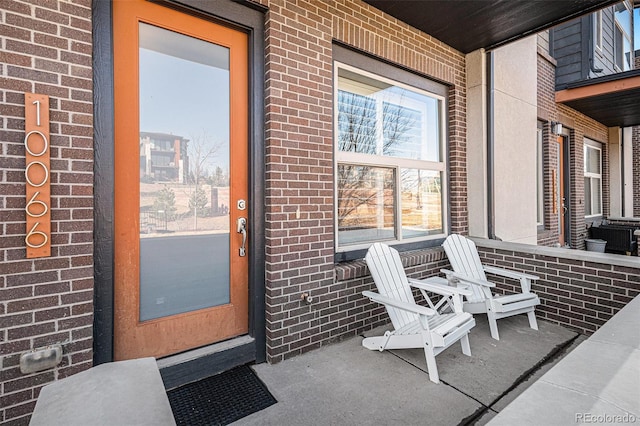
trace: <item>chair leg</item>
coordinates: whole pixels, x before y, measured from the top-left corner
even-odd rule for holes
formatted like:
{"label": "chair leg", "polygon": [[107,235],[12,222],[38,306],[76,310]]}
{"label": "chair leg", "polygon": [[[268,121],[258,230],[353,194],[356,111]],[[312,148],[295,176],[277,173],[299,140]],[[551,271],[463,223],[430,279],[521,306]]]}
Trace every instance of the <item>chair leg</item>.
{"label": "chair leg", "polygon": [[527,314],[529,321],[530,327],[535,330],[538,330],[537,319],[536,321],[535,312],[533,311],[529,312]]}
{"label": "chair leg", "polygon": [[497,320],[495,316],[495,314],[492,310],[488,310],[487,313],[488,320],[490,328],[492,338],[496,339],[494,340],[499,340],[499,335],[498,331]]}
{"label": "chair leg", "polygon": [[471,356],[471,353],[469,339],[469,335],[467,332],[460,340],[463,354],[468,355],[466,356]]}
{"label": "chair leg", "polygon": [[424,349],[425,355],[430,381],[434,382],[435,384],[439,384],[439,377],[436,364],[435,355],[432,347],[429,343],[425,343]]}

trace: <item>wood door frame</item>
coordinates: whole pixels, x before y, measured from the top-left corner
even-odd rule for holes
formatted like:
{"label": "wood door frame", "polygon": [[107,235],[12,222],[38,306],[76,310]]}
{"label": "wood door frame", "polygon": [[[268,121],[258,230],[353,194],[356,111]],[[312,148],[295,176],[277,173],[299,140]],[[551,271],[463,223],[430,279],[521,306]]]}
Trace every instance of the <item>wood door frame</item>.
{"label": "wood door frame", "polygon": [[[246,32],[143,0],[121,0],[113,5],[114,14],[115,116],[115,238],[114,301],[116,311],[114,335],[115,360],[132,359],[149,356],[161,358],[248,334],[248,266],[250,257],[238,255],[242,239],[234,236],[235,225],[241,216],[246,216],[251,210],[242,211],[234,206],[236,199],[248,200],[248,99],[248,37]],[[145,77],[153,79],[154,71],[144,70],[140,50],[143,46],[143,26],[159,35],[181,34],[183,42],[192,45],[204,41],[209,48],[228,56],[228,88],[231,98],[222,101],[221,109],[228,113],[229,138],[227,143],[230,166],[229,197],[229,214],[225,216],[227,226],[228,244],[229,298],[226,302],[142,319],[142,289],[146,281],[142,258],[144,241],[152,243],[141,234],[140,225],[142,183],[138,185],[141,158],[139,145],[128,142],[140,138],[141,122],[145,105],[140,95]],[[176,249],[175,242],[185,237],[156,236],[154,243],[172,241],[172,250]],[[190,105],[197,102],[201,94],[193,86],[187,85],[185,91],[193,90]],[[160,52],[180,59],[178,51]],[[188,274],[183,285],[192,285]],[[192,236],[200,241],[211,237]],[[216,66],[208,64],[210,73]],[[219,110],[211,106],[210,113]],[[212,86],[213,91],[219,90],[219,86]],[[216,271],[210,271],[213,280]],[[160,73],[164,78],[170,75]]]}
{"label": "wood door frame", "polygon": [[[114,231],[113,227],[114,211],[114,94],[112,44],[112,1],[93,0],[92,9],[94,41],[93,45],[94,103],[94,257],[94,365],[113,361],[114,301]],[[246,32],[249,36],[249,159],[249,170],[250,236],[252,243],[249,247],[250,264],[249,269],[249,335],[254,339],[253,343],[235,349],[243,354],[239,359],[262,362],[266,360],[265,299],[264,202],[265,149],[264,144],[264,13],[267,9],[230,0],[220,0],[206,4],[191,0],[156,2],[202,18]],[[226,353],[222,363],[232,363],[235,358]]]}

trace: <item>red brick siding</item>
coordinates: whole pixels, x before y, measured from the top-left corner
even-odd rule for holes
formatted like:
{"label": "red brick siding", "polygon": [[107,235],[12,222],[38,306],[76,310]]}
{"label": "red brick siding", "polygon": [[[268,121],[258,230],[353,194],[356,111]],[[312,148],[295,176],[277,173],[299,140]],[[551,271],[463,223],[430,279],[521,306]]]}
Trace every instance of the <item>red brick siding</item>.
{"label": "red brick siding", "polygon": [[[539,55],[537,63],[537,87],[538,117],[544,123],[542,128],[543,180],[544,189],[543,198],[544,230],[538,231],[538,245],[551,246],[558,244],[559,229],[557,215],[553,214],[553,169],[558,162],[559,154],[555,136],[551,131],[551,121],[557,121],[557,117],[554,97],[549,95],[555,92],[555,65],[549,62],[547,56]],[[541,45],[539,36],[538,48],[540,52]]]}
{"label": "red brick siding", "polygon": [[[339,311],[346,311],[345,323],[349,324],[348,328],[362,332],[389,323],[389,319],[384,306],[370,301],[362,296],[363,291],[377,291],[376,287],[364,261],[357,261],[339,265],[336,269],[336,285],[342,293],[342,300],[340,300]],[[414,278],[424,278],[440,274],[440,268],[450,268],[449,263],[442,248],[429,249],[404,252],[400,254],[407,276]],[[420,295],[416,292],[416,300],[420,302]]]}
{"label": "red brick siding", "polygon": [[[536,309],[536,317],[574,329],[582,333],[591,334],[640,293],[640,267],[631,267],[612,265],[606,262],[572,259],[570,255],[560,256],[538,254],[510,249],[511,244],[504,243],[504,249],[484,247],[479,242],[478,249],[483,264],[531,273],[540,277],[533,285],[532,290],[541,298],[541,304]],[[389,322],[388,316],[383,308],[358,296],[363,290],[376,291],[364,261],[338,266],[338,284],[344,292],[342,296],[352,298],[358,309],[354,311],[357,319],[365,318],[372,322],[364,325],[363,330],[371,329]],[[408,276],[420,279],[439,274],[440,268],[451,268],[442,248],[400,253]],[[520,291],[519,281],[488,275],[489,279],[496,284],[495,292],[501,294],[512,294]]]}
{"label": "red brick siding", "polygon": [[[0,230],[0,424],[26,424],[40,389],[44,384],[90,367],[92,362],[93,283],[93,199],[92,195],[93,169],[92,136],[91,1],[2,0],[2,22],[0,36],[0,101],[2,108],[0,123],[0,208],[3,212]],[[25,91],[50,95],[51,133],[51,162],[52,256],[47,258],[26,259],[25,242],[25,216],[24,95]],[[20,353],[52,344],[63,344],[64,352],[62,363],[56,368],[32,374],[21,374],[19,368]]]}
{"label": "red brick siding", "polygon": [[[604,261],[591,261],[544,255],[507,249],[498,249],[478,246],[483,264],[530,272],[540,277],[531,288],[541,298],[541,304],[536,309],[536,316],[577,330],[586,334],[591,334],[640,293],[640,267],[627,267],[612,265]],[[490,276],[491,280],[496,283],[498,288],[508,293],[519,291],[519,285],[516,281]]]}
{"label": "red brick siding", "polygon": [[[465,63],[461,53],[357,0],[322,2],[311,0],[261,1],[269,8],[266,17],[266,248],[266,293],[267,355],[269,362],[275,362],[361,331],[365,324],[359,303],[363,303],[359,290],[335,281],[334,252],[333,102],[332,42],[336,40],[450,85],[449,107],[450,117],[449,131],[451,179],[450,191],[452,226],[455,232],[467,232],[466,194],[465,121]],[[308,306],[300,301],[301,292],[309,292],[318,301]]]}
{"label": "red brick siding", "polygon": [[543,137],[545,194],[545,231],[538,234],[538,245],[554,245],[558,240],[558,227],[552,211],[553,206],[551,193],[552,171],[557,161],[557,145],[555,141],[556,136],[550,133],[549,121],[557,121],[563,124],[564,128],[570,130],[569,141],[569,169],[564,172],[569,174],[570,190],[569,204],[571,209],[570,226],[570,238],[568,242],[572,248],[581,249],[585,248],[584,240],[587,236],[586,228],[587,224],[584,215],[584,188],[583,143],[585,137],[598,142],[602,143],[603,163],[603,194],[603,214],[605,218],[609,213],[609,166],[607,145],[608,141],[608,129],[600,123],[562,104],[555,104],[555,65],[550,62],[543,55],[538,55],[538,118],[546,122]]}
{"label": "red brick siding", "polygon": [[553,214],[554,197],[553,196],[553,180],[552,165],[557,164],[559,156],[559,146],[551,132],[551,124],[545,121],[542,131],[542,141],[543,145],[542,149],[543,159],[543,198],[544,206],[543,210],[544,214],[544,230],[538,232],[538,245],[553,246],[558,243],[559,227],[558,225],[557,214]]}
{"label": "red brick siding", "polygon": [[584,239],[588,237],[584,206],[584,137],[602,143],[602,159],[603,163],[602,176],[602,191],[603,217],[607,217],[609,213],[609,181],[608,140],[608,131],[605,126],[586,116],[562,104],[558,104],[558,110],[561,120],[565,122],[565,126],[571,129],[569,140],[570,195],[569,199],[572,213],[570,220],[570,229],[571,237],[570,244],[572,248],[585,249]]}

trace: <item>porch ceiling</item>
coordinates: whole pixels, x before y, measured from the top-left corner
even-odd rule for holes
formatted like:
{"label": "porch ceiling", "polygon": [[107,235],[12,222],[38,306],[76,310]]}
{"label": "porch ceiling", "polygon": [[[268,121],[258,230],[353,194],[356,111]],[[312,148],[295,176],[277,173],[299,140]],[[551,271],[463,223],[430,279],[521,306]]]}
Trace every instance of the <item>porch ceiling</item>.
{"label": "porch ceiling", "polygon": [[609,127],[626,127],[640,125],[640,69],[605,76],[568,85],[562,90],[556,91],[556,102],[560,102],[600,122]]}
{"label": "porch ceiling", "polygon": [[620,1],[620,0],[477,0],[363,0],[367,3],[410,25],[431,35],[446,44],[466,54],[480,48],[493,48],[529,35]]}

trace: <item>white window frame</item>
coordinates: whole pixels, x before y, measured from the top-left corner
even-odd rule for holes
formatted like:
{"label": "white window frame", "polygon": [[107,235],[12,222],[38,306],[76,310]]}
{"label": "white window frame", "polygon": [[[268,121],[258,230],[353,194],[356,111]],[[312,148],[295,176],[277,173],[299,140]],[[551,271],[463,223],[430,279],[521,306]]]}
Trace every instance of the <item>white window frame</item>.
{"label": "white window frame", "polygon": [[[613,36],[614,54],[614,68],[619,72],[627,71],[633,69],[634,65],[634,47],[631,41],[631,36],[623,26],[619,22],[617,18],[614,5],[614,32]],[[632,27],[631,29],[633,32],[633,9],[628,1],[624,0],[622,3],[630,15],[630,19],[632,23]],[[625,40],[629,45],[631,58],[629,58],[629,62],[626,61],[625,56]],[[622,45],[617,47],[616,39],[616,31],[620,31],[622,35]],[[622,68],[617,64],[619,49],[622,53]]]}
{"label": "white window frame", "polygon": [[[334,233],[335,249],[338,253],[368,248],[374,241],[339,246],[338,205],[338,166],[343,164],[390,168],[394,169],[395,180],[394,185],[395,190],[394,229],[396,239],[383,241],[391,244],[424,241],[446,237],[448,232],[448,206],[449,202],[447,169],[448,161],[446,114],[446,107],[445,97],[430,92],[338,61],[334,61],[334,91],[333,95],[334,103],[334,121],[333,126],[334,132],[334,209],[335,221]],[[338,114],[338,86],[339,69],[344,69],[372,79],[408,90],[433,98],[438,101],[439,115],[439,137],[440,162],[352,152],[339,151]],[[402,216],[397,210],[402,204],[402,198],[400,169],[414,169],[440,172],[442,204],[442,233],[412,238],[402,238]]]}
{"label": "white window frame", "polygon": [[[584,139],[583,156],[584,166],[583,164],[584,178],[594,179],[598,179],[599,183],[600,204],[600,212],[595,214],[588,214],[585,210],[585,218],[593,218],[602,217],[604,208],[603,201],[603,194],[602,190],[603,184],[603,167],[604,161],[602,144],[588,139]],[[590,149],[596,150],[600,152],[600,173],[587,172],[587,150]],[[586,197],[589,196],[591,201],[590,203],[592,211],[594,205],[593,192],[587,195],[585,187],[585,205],[586,203]],[[593,188],[592,184],[591,188]]]}
{"label": "white window frame", "polygon": [[602,51],[602,40],[603,42],[602,25],[603,20],[602,17],[602,10],[598,10],[595,14],[595,42],[596,48],[600,51]]}

